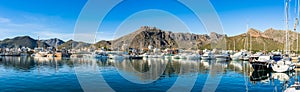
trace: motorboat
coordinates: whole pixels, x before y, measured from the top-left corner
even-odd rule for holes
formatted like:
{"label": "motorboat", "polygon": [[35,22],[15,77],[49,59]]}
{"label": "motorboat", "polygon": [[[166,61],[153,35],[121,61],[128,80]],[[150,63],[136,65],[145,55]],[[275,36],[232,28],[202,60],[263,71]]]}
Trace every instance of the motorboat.
{"label": "motorboat", "polygon": [[214,60],[215,58],[214,54],[212,52],[208,51],[209,52],[205,52],[202,56],[201,59],[204,60]]}
{"label": "motorboat", "polygon": [[271,56],[259,56],[259,58],[257,60],[255,59],[251,61],[250,60],[250,64],[251,64],[253,69],[256,70],[269,70],[270,68],[270,63],[274,62],[273,60],[272,62]]}
{"label": "motorboat", "polygon": [[263,53],[261,52],[256,52],[256,53],[250,56],[249,61],[256,60],[258,60],[259,57],[263,55]]}
{"label": "motorboat", "polygon": [[244,52],[240,58],[239,56],[239,60],[244,61],[249,61],[250,57],[250,54],[246,52]]}
{"label": "motorboat", "polygon": [[196,60],[200,59],[201,56],[198,54],[189,54],[191,55],[187,55],[186,58],[188,60]]}
{"label": "motorboat", "polygon": [[231,59],[235,61],[242,60],[249,60],[249,58],[250,58],[248,53],[245,51],[241,51],[239,52],[238,52],[231,56]]}
{"label": "motorboat", "polygon": [[216,61],[229,61],[230,59],[230,54],[228,53],[221,53],[223,54],[215,55]]}

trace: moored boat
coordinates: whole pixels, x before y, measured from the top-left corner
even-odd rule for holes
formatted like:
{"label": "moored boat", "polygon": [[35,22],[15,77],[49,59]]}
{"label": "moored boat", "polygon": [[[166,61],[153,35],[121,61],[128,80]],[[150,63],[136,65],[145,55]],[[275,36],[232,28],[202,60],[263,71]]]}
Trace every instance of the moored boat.
{"label": "moored boat", "polygon": [[274,62],[272,65],[272,67],[273,71],[278,72],[280,73],[294,70],[296,66],[294,66],[296,65],[291,62],[293,61],[283,59],[277,62]]}
{"label": "moored boat", "polygon": [[225,53],[226,54],[215,55],[216,61],[229,61],[230,59],[230,55]]}
{"label": "moored boat", "polygon": [[256,70],[269,70],[270,68],[270,63],[274,61],[271,60],[271,56],[260,56],[257,60],[255,59],[251,61],[250,60],[250,64],[251,64],[253,69]]}
{"label": "moored boat", "polygon": [[205,52],[202,56],[201,59],[204,60],[212,60],[216,59],[214,55],[211,51],[207,51],[209,52]]}

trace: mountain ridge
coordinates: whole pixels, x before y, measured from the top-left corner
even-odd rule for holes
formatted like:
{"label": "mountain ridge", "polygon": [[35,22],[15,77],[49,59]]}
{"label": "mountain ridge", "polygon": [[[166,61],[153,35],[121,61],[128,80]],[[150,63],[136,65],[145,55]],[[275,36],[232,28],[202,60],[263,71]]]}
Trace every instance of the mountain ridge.
{"label": "mountain ridge", "polygon": [[[102,47],[109,48],[113,50],[117,50],[117,49],[122,47],[123,44],[127,44],[131,48],[146,48],[150,45],[156,48],[171,48],[194,49],[206,49],[204,48],[210,49],[214,39],[212,38],[221,39],[226,39],[226,49],[233,49],[234,43],[235,43],[236,50],[243,49],[250,49],[251,46],[253,50],[264,50],[262,49],[271,50],[280,50],[284,49],[285,39],[285,30],[277,30],[272,28],[262,31],[252,28],[251,28],[246,32],[238,35],[232,36],[227,37],[227,35],[215,33],[205,34],[183,33],[177,32],[165,31],[155,27],[143,26],[131,33],[123,36],[116,39],[107,41],[105,40],[98,41],[96,44],[91,44],[83,42],[79,42],[71,40],[65,42],[59,39],[55,38],[48,39],[39,41],[28,36],[20,36],[13,38],[8,38],[0,41],[0,47],[15,47],[26,46],[32,48],[37,47],[37,43],[40,42],[43,47],[52,46],[53,48],[57,42],[59,48],[76,48],[95,47],[99,48]],[[296,44],[295,41],[296,41],[297,33],[293,31],[289,31],[290,45],[292,49],[295,49]],[[263,47],[262,48],[262,44],[268,45]],[[250,42],[250,37],[251,39],[252,42]],[[252,43],[252,46],[249,44]]]}

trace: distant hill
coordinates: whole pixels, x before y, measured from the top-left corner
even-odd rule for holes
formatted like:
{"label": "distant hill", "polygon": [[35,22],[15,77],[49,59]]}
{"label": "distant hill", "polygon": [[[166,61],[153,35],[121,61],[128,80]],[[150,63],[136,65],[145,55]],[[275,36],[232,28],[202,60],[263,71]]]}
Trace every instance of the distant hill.
{"label": "distant hill", "polygon": [[[258,51],[265,49],[269,51],[274,50],[284,50],[285,40],[285,30],[276,30],[271,28],[266,30],[262,32],[258,30],[251,28],[245,33],[239,35],[227,37],[228,36],[215,33],[211,33],[210,35],[204,34],[181,33],[175,33],[163,30],[153,27],[144,26],[134,32],[114,40],[110,41],[101,41],[96,44],[96,46],[101,47],[111,47],[115,49],[120,48],[124,44],[128,44],[132,48],[147,48],[147,46],[151,44],[157,48],[166,48],[170,47],[188,49],[194,48],[207,49],[211,49],[212,37],[214,37],[225,42],[226,42],[226,46],[222,46],[230,50],[234,50],[234,42],[235,44],[235,50],[248,49],[249,51],[250,47],[250,36],[251,38],[252,50]],[[289,31],[290,46],[291,50],[296,50],[296,42],[297,32]],[[222,43],[218,45],[223,45]]]}
{"label": "distant hill", "polygon": [[59,46],[60,44],[65,43],[62,40],[55,38],[56,39],[42,40],[39,41],[28,36],[20,36],[18,37],[12,38],[10,39],[8,38],[1,41],[0,42],[0,47],[11,48],[13,48],[18,47],[16,48],[26,47],[33,48],[38,47],[38,42],[39,44],[39,46],[42,47],[54,47],[56,43],[57,40],[59,42],[57,42]]}
{"label": "distant hill", "polygon": [[111,41],[107,41],[104,40],[100,41],[93,45],[98,48],[104,47],[107,48],[111,48],[111,43],[112,45]]}
{"label": "distant hill", "polygon": [[48,46],[55,47],[57,43],[57,46],[61,45],[66,42],[64,42],[64,41],[57,38],[53,38],[51,39],[45,40],[41,40],[41,42],[47,44]]}
{"label": "distant hill", "polygon": [[[286,31],[284,30],[276,30],[271,28],[264,31],[263,32],[252,28],[245,33],[239,35],[228,37],[226,37],[226,41],[227,49],[233,50],[234,48],[234,42],[235,44],[235,49],[238,50],[245,49],[250,50],[250,48],[252,45],[252,50],[257,51],[264,50],[264,49],[268,51],[277,50],[284,50],[286,38],[285,39],[286,33]],[[296,41],[297,37],[297,32],[292,31],[288,31],[289,33],[289,40],[291,51],[296,50],[296,45],[297,45]],[[209,48],[211,44],[207,44],[209,45],[204,46],[204,48]],[[250,41],[250,36],[251,38],[251,42]],[[250,43],[252,44],[251,46]],[[298,34],[299,36],[299,33]]]}
{"label": "distant hill", "polygon": [[175,33],[168,31],[164,31],[160,29],[153,27],[143,26],[134,32],[114,40],[110,41],[101,41],[96,44],[96,46],[100,46],[111,47],[114,49],[121,48],[123,44],[127,44],[132,48],[146,48],[150,45],[154,46],[156,48],[175,48],[192,49],[196,49],[206,45],[210,43],[211,37],[215,37],[219,39],[220,38],[225,37],[222,35],[218,35],[220,34],[213,33],[210,35],[205,34],[203,35],[188,33]]}
{"label": "distant hill", "polygon": [[60,49],[62,48],[69,49],[77,49],[86,47],[90,47],[91,45],[91,44],[83,42],[73,41],[74,40],[70,40],[64,43],[57,47]]}
{"label": "distant hill", "polygon": [[28,36],[19,36],[21,37],[17,37],[10,39],[9,38],[2,40],[4,41],[0,41],[0,47],[14,48],[15,47],[24,47],[22,46],[32,48],[37,47],[37,40],[34,39]]}
{"label": "distant hill", "polygon": [[[97,44],[92,44],[70,40],[66,42],[56,38],[52,39],[38,41],[28,36],[22,36],[4,40],[0,42],[0,47],[10,47],[8,48],[17,47],[23,47],[23,46],[31,48],[37,47],[38,43],[40,44],[40,47],[47,47],[52,46],[54,47],[57,42],[59,48],[75,49],[87,47],[96,47],[98,48],[103,47],[112,49],[116,50],[117,48],[121,48],[123,44],[127,44],[131,48],[147,48],[150,44],[156,48],[169,48],[196,49],[211,49],[212,46],[215,46],[215,42],[222,47],[226,47],[226,49],[233,50],[235,46],[235,50],[246,49],[250,49],[250,43],[252,44],[252,50],[258,51],[265,49],[269,51],[274,50],[284,50],[285,40],[285,32],[287,31],[281,30],[276,30],[271,28],[264,31],[260,31],[252,28],[245,33],[239,35],[233,36],[228,37],[228,36],[216,33],[204,34],[182,33],[175,33],[168,31],[164,31],[160,29],[153,27],[143,26],[131,33],[114,40],[108,41],[103,40],[96,43]],[[290,46],[291,50],[296,50],[296,42],[297,32],[289,31]],[[219,44],[221,42],[227,42],[223,44]],[[250,42],[250,37],[252,41]],[[217,39],[217,41],[214,40]]]}

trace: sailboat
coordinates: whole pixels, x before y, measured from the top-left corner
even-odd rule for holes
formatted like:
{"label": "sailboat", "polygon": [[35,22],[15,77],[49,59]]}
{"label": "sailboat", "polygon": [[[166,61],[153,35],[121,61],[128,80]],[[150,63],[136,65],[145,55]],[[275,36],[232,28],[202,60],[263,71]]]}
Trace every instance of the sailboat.
{"label": "sailboat", "polygon": [[272,67],[273,71],[278,72],[285,72],[290,71],[295,69],[295,64],[293,64],[291,60],[290,61],[288,54],[289,56],[289,44],[288,40],[289,42],[288,35],[289,35],[288,32],[288,18],[289,6],[289,2],[291,1],[287,0],[285,2],[285,14],[286,12],[285,16],[286,20],[285,19],[286,29],[286,46],[285,51],[286,49],[286,54],[284,58],[277,62],[274,62],[272,65]]}
{"label": "sailboat", "polygon": [[[247,51],[249,48],[249,47],[248,43],[249,45],[248,40],[248,33],[246,33],[245,45],[244,49],[247,50],[244,52],[246,52],[240,59],[240,60],[245,61],[249,61],[250,55],[251,53]],[[248,23],[246,26],[246,31],[248,31],[249,30]],[[251,34],[250,37],[251,39]],[[251,50],[250,49],[250,51],[251,51]]]}
{"label": "sailboat", "polygon": [[48,52],[45,51],[44,48],[40,47],[40,42],[39,37],[38,35],[38,39],[37,46],[38,44],[37,48],[34,49],[35,53],[30,56],[33,57],[38,58],[41,57],[46,57],[48,53]]}
{"label": "sailboat", "polygon": [[[300,92],[300,85],[297,74],[298,71],[296,71],[296,76],[294,84],[292,85],[283,92]],[[297,19],[296,17],[296,22],[298,26],[298,20],[300,13],[299,15],[300,12],[299,11],[300,10],[299,7],[300,4],[299,0],[295,0],[295,5],[295,10],[298,9],[298,14],[297,18],[298,17]],[[299,35],[296,31],[297,35],[297,46],[296,53],[298,53],[298,35]],[[298,7],[297,9],[296,7],[298,6]],[[295,31],[297,30],[295,29],[294,29]],[[296,5],[297,3],[298,5]]]}
{"label": "sailboat", "polygon": [[[292,60],[296,60],[299,61],[298,50],[298,36],[299,34],[297,32],[297,27],[299,23],[298,17],[296,17],[297,15],[297,3],[295,3],[295,10],[294,8],[295,12],[295,19],[294,28],[294,32],[296,32],[297,37],[296,35],[297,39],[296,37],[297,42],[296,45],[296,49],[295,53],[292,54],[291,57]],[[296,2],[296,1],[295,0],[295,2]]]}

